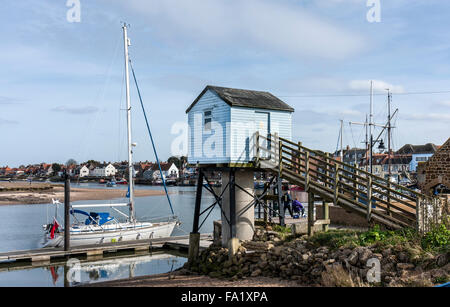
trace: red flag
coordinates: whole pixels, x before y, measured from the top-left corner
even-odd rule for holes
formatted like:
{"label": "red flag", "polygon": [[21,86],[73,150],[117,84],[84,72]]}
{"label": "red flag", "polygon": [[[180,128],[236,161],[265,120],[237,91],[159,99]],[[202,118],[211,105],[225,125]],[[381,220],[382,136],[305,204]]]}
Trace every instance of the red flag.
{"label": "red flag", "polygon": [[52,239],[54,239],[54,234],[57,229],[58,229],[59,225],[56,220],[55,218],[54,223],[51,230],[50,237]]}

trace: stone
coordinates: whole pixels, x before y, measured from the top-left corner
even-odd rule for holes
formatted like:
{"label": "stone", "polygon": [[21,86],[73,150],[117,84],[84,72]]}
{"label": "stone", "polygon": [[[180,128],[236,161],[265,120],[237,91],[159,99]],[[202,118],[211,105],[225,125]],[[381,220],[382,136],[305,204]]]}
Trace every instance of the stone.
{"label": "stone", "polygon": [[261,269],[257,269],[255,270],[251,273],[251,277],[256,277],[260,276],[262,272]]}
{"label": "stone", "polygon": [[372,251],[370,249],[366,248],[362,249],[358,252],[360,264],[365,265],[369,259],[370,259],[372,255]]}
{"label": "stone", "polygon": [[390,256],[391,254],[392,256],[392,248],[389,248],[382,251],[382,253],[383,257],[386,258]]}
{"label": "stone", "polygon": [[358,261],[358,252],[356,251],[354,251],[348,256],[347,261],[352,265],[356,265]]}
{"label": "stone", "polygon": [[436,264],[438,267],[442,267],[449,263],[448,258],[447,260],[447,256],[446,254],[443,254],[439,255],[436,259]]}
{"label": "stone", "polygon": [[409,258],[408,254],[402,251],[403,252],[399,252],[397,255],[398,260],[403,263],[408,262]]}
{"label": "stone", "polygon": [[400,270],[410,270],[415,268],[416,267],[412,264],[408,263],[397,263],[397,269]]}

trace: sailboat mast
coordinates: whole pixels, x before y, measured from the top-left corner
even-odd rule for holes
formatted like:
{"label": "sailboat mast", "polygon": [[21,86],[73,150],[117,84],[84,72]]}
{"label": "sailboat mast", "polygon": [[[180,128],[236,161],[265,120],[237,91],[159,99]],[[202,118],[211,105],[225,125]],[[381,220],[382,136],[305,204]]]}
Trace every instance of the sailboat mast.
{"label": "sailboat mast", "polygon": [[130,45],[129,40],[127,34],[127,26],[125,22],[123,26],[124,44],[125,70],[126,82],[126,93],[127,115],[127,121],[128,143],[128,156],[129,184],[128,182],[129,190],[129,197],[130,201],[129,205],[130,213],[130,221],[135,222],[134,204],[133,189],[134,191],[133,184],[133,169],[132,150],[131,127],[131,109],[130,96],[129,73],[129,63],[128,46]]}

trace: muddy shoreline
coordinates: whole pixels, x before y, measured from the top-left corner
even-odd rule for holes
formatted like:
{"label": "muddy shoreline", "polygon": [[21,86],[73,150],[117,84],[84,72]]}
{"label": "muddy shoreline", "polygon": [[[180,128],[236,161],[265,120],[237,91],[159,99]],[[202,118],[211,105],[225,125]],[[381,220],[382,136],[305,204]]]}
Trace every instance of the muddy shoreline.
{"label": "muddy shoreline", "polygon": [[[51,185],[40,183],[14,183],[0,182],[0,206],[7,205],[47,204],[52,202],[52,199],[57,199],[63,202],[64,200],[64,185]],[[72,201],[99,200],[110,200],[120,198],[125,198],[126,190],[113,188],[109,189],[75,188],[71,188],[70,197]],[[150,190],[135,190],[135,196],[138,197],[155,196],[164,195],[164,191]]]}

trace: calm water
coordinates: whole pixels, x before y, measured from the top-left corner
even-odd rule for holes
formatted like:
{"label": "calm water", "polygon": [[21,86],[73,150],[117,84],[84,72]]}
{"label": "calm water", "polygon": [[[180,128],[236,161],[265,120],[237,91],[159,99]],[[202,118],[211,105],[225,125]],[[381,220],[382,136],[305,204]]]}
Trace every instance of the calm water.
{"label": "calm water", "polygon": [[[55,211],[55,206],[51,204],[41,205],[22,205],[0,206],[0,252],[33,249],[39,248],[43,237],[42,225],[52,221]],[[103,263],[81,264],[81,283],[95,282],[137,276],[156,274],[167,272],[182,266],[187,259],[170,255],[159,255],[155,256],[128,257],[124,259],[111,259]],[[0,286],[64,286],[64,267],[59,265],[51,267],[12,271],[0,271]],[[175,212],[182,224],[174,231],[173,235],[185,235],[192,231],[192,227],[195,197],[195,187],[168,187],[173,207]],[[136,198],[136,215],[138,219],[169,216],[171,212],[165,195]],[[220,210],[217,206],[204,224],[200,232],[209,234],[213,229],[213,221],[220,219]],[[214,197],[204,190],[202,201],[202,208],[206,208],[214,202]],[[87,204],[125,202],[126,198],[109,201],[79,201],[72,204]],[[88,183],[86,184],[72,184],[73,187],[107,188],[103,185]],[[136,189],[144,189],[161,190],[163,187],[137,186]],[[114,217],[119,217],[117,213],[108,208],[100,208],[102,212],[110,212]],[[63,222],[63,206],[59,206],[58,221]],[[123,189],[125,197],[127,187],[123,186],[116,187]],[[117,208],[127,213],[126,208]]]}
{"label": "calm water", "polygon": [[[39,244],[42,240],[43,236],[42,225],[52,221],[55,211],[55,206],[51,204],[47,204],[35,205],[22,205],[0,206],[0,252],[34,249],[39,248]],[[170,197],[175,213],[179,218],[182,223],[180,227],[175,229],[173,235],[187,235],[192,229],[195,195],[195,187],[168,187]],[[159,196],[141,197],[135,199],[136,207],[136,215],[138,219],[169,216],[171,213],[166,195]],[[213,228],[213,220],[220,219],[220,210],[217,205],[201,229],[202,233],[212,232]],[[206,208],[214,202],[214,198],[204,189],[202,201],[202,208]],[[73,202],[73,204],[86,204],[124,202],[127,199],[116,199],[118,200],[98,201],[85,201]],[[72,184],[73,187],[79,187],[106,188],[105,185],[95,184]],[[115,217],[120,218],[120,215],[109,208],[92,208],[93,211],[100,209],[103,212],[110,212]],[[58,214],[60,223],[64,222],[63,215],[63,206],[59,206]],[[137,186],[136,189],[163,189],[162,187],[144,186]],[[127,208],[117,208],[127,214],[128,212]],[[124,195],[125,197],[127,186],[117,187],[124,189]]]}

